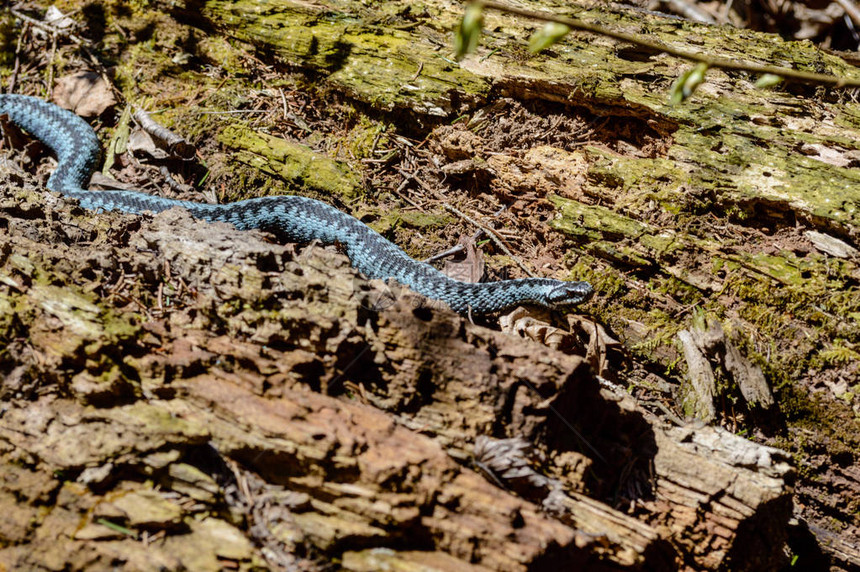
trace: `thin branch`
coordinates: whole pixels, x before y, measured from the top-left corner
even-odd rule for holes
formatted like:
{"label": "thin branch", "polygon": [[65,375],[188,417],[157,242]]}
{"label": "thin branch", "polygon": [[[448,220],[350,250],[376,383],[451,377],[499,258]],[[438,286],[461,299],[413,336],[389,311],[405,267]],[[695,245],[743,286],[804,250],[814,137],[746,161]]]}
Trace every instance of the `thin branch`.
{"label": "thin branch", "polygon": [[828,85],[839,88],[846,87],[860,87],[860,78],[852,79],[825,74],[800,71],[782,67],[749,63],[718,57],[714,57],[686,50],[643,38],[637,35],[616,31],[597,24],[592,24],[580,20],[555,15],[550,13],[527,10],[492,1],[480,1],[479,4],[486,8],[517,15],[541,21],[563,24],[571,28],[590,32],[644,47],[657,52],[661,52],[687,60],[707,64],[709,67],[763,74],[770,74],[805,83]]}
{"label": "thin branch", "polygon": [[67,38],[78,45],[85,46],[91,43],[87,40],[82,38],[72,33],[59,28],[53,25],[29,16],[15,9],[11,9],[10,11],[12,15],[34,27],[41,29],[54,35],[62,36]]}
{"label": "thin branch", "polygon": [[835,1],[846,13],[855,25],[856,26],[860,26],[860,8],[851,0],[835,0]]}
{"label": "thin branch", "polygon": [[482,231],[509,257],[525,272],[532,277],[536,277],[535,273],[529,268],[516,256],[511,252],[509,248],[505,245],[504,240],[496,231],[479,222],[448,203],[446,198],[417,176],[395,167],[396,170],[403,176],[412,179],[430,193],[440,200],[441,206],[453,214],[463,219]]}

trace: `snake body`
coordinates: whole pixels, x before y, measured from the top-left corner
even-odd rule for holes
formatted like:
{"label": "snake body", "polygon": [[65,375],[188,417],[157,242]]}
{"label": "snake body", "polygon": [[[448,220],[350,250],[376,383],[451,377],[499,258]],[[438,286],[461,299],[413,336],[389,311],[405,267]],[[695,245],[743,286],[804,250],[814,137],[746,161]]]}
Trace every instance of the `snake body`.
{"label": "snake body", "polygon": [[369,278],[392,279],[429,298],[440,300],[459,313],[487,313],[501,311],[520,304],[531,303],[554,308],[571,307],[588,299],[594,290],[587,282],[571,282],[538,278],[517,279],[488,283],[466,283],[450,278],[428,264],[414,260],[398,247],[358,220],[321,201],[298,196],[277,196],[252,199],[221,205],[163,198],[138,191],[92,191],[84,189],[100,158],[99,141],[90,125],[73,113],[34,97],[0,93],[0,113],[54,150],[58,164],[47,183],[48,189],[78,200],[83,208],[94,210],[115,211],[136,214],[147,212],[157,213],[176,207],[187,209],[194,217],[208,221],[221,221],[230,223],[240,230],[260,229],[272,232],[290,242],[319,241],[326,244],[338,243],[344,247],[353,266]]}

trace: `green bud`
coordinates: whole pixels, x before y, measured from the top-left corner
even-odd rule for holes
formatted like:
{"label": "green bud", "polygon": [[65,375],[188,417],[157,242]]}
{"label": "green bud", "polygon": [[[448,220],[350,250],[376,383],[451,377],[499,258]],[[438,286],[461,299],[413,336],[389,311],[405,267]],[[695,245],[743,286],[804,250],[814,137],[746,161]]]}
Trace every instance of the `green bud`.
{"label": "green bud", "polygon": [[468,4],[465,10],[464,15],[455,33],[455,59],[459,61],[467,54],[475,51],[479,40],[483,24],[483,4],[480,2],[473,2]]}
{"label": "green bud", "polygon": [[537,53],[553,45],[570,32],[571,28],[567,25],[555,22],[548,22],[539,30],[532,35],[529,41],[529,51],[532,53]]}
{"label": "green bud", "polygon": [[704,80],[706,73],[710,66],[705,63],[698,63],[697,65],[681,74],[671,88],[669,102],[672,106],[684,101],[690,97]]}
{"label": "green bud", "polygon": [[767,73],[758,78],[755,84],[756,87],[762,89],[767,89],[773,87],[777,85],[783,81],[783,77],[776,75]]}

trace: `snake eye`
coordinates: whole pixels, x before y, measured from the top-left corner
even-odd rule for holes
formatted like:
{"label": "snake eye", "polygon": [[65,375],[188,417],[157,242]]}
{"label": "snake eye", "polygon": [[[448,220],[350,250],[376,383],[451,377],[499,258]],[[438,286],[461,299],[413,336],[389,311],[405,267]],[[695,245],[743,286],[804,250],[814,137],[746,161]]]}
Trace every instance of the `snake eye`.
{"label": "snake eye", "polygon": [[587,282],[563,282],[550,291],[547,297],[549,303],[554,306],[572,306],[580,304],[591,298],[594,293],[592,286]]}

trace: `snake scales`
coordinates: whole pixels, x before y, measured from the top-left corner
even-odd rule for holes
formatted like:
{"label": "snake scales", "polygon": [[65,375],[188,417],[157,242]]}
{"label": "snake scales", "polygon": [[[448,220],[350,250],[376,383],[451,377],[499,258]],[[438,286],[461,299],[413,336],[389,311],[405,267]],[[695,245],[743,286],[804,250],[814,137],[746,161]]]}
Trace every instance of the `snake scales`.
{"label": "snake scales", "polygon": [[252,199],[221,205],[201,203],[163,198],[136,191],[90,191],[84,189],[100,157],[99,142],[93,130],[84,120],[73,113],[33,97],[0,93],[0,114],[7,114],[10,120],[50,147],[56,153],[58,164],[47,183],[48,189],[79,200],[82,207],[94,210],[115,211],[136,214],[148,211],[156,213],[175,207],[187,209],[194,217],[208,221],[225,221],[242,230],[260,229],[272,232],[291,242],[307,242],[315,240],[328,244],[337,243],[343,246],[354,267],[370,278],[394,279],[426,297],[443,301],[456,312],[491,313],[525,303],[531,303],[554,308],[571,307],[588,299],[594,293],[588,282],[569,282],[550,279],[532,278],[485,283],[465,283],[450,278],[429,265],[412,259],[398,247],[358,220],[323,202],[299,196],[277,196]]}

